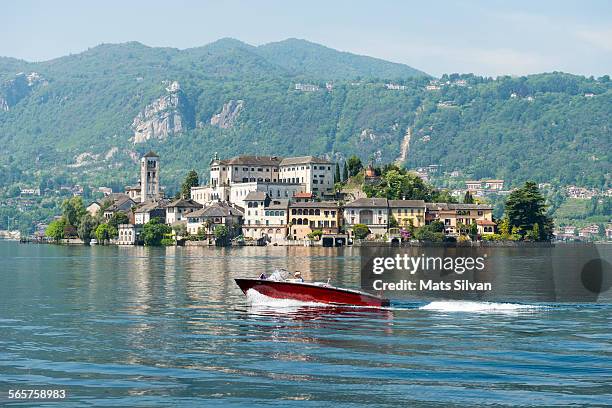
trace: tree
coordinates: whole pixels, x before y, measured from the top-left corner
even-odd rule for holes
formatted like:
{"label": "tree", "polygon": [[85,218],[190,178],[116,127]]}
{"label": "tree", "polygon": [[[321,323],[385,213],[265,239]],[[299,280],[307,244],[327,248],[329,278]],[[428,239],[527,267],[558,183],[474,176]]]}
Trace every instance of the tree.
{"label": "tree", "polygon": [[508,239],[511,233],[511,226],[508,217],[504,217],[498,225],[498,226],[502,239]]}
{"label": "tree", "polygon": [[181,186],[181,193],[182,198],[186,199],[190,197],[191,188],[199,185],[199,180],[198,173],[193,169],[188,172],[184,181]]}
{"label": "tree", "polygon": [[[434,223],[441,223],[438,221],[436,221],[431,224],[422,226],[416,230],[414,236],[417,240],[421,241],[432,242],[442,242],[444,239],[444,233],[439,231],[439,225]],[[442,231],[443,229],[443,223],[442,225]]]}
{"label": "tree", "polygon": [[62,212],[63,210],[63,215],[69,225],[76,227],[78,227],[82,216],[87,212],[83,204],[82,197],[76,196],[69,199],[64,200],[61,206]]}
{"label": "tree", "polygon": [[527,231],[533,231],[535,224],[539,224],[538,229],[538,236],[532,238],[536,240],[549,240],[552,236],[553,222],[551,218],[546,215],[546,209],[545,200],[534,182],[526,182],[522,187],[515,190],[509,195],[505,203],[506,215],[512,228],[516,228],[521,237],[524,237]]}
{"label": "tree", "polygon": [[313,240],[317,240],[320,239],[323,233],[322,231],[317,229],[312,231],[307,235],[309,239]]}
{"label": "tree", "polygon": [[95,218],[88,213],[86,213],[81,219],[79,223],[79,227],[77,229],[78,236],[82,239],[85,244],[88,245],[95,235],[95,231],[97,227],[98,223]]}
{"label": "tree", "polygon": [[391,216],[389,219],[389,227],[392,228],[398,228],[399,226],[399,224],[397,220],[394,216]]}
{"label": "tree", "polygon": [[171,234],[171,227],[163,223],[158,217],[152,219],[143,226],[143,230],[142,237],[146,246],[158,246],[162,245],[162,241],[166,234]]}
{"label": "tree", "polygon": [[122,211],[115,211],[111,217],[108,221],[109,226],[113,227],[117,231],[120,224],[128,224],[130,221],[128,215],[126,214]]}
{"label": "tree", "polygon": [[354,155],[349,158],[347,163],[349,176],[350,175],[352,177],[356,175],[362,170],[363,166],[363,165],[360,159],[355,155]]}
{"label": "tree", "polygon": [[474,199],[470,191],[468,190],[467,189],[463,199],[463,203],[468,204],[474,204]]}
{"label": "tree", "polygon": [[342,182],[346,182],[348,179],[349,178],[348,167],[346,160],[344,162],[342,177]]}
{"label": "tree", "polygon": [[66,221],[62,216],[62,218],[52,221],[47,227],[45,231],[46,236],[53,239],[57,244],[64,236],[64,229],[66,225]]}
{"label": "tree", "polygon": [[355,224],[353,227],[353,233],[356,239],[365,239],[370,233],[370,231],[366,224]]}
{"label": "tree", "polygon": [[113,227],[106,223],[103,223],[98,225],[95,231],[96,241],[97,239],[98,245],[99,244],[103,245],[114,236],[116,235]]}
{"label": "tree", "polygon": [[215,240],[215,244],[219,246],[223,246],[227,245],[229,236],[229,229],[224,225],[218,225],[217,227],[216,225],[214,232]]}
{"label": "tree", "polygon": [[339,163],[336,162],[335,168],[334,183],[334,184],[337,183],[341,182],[340,168]]}
{"label": "tree", "polygon": [[172,224],[172,228],[176,237],[183,237],[187,236],[187,229],[186,224],[181,222],[178,222],[173,225]]}

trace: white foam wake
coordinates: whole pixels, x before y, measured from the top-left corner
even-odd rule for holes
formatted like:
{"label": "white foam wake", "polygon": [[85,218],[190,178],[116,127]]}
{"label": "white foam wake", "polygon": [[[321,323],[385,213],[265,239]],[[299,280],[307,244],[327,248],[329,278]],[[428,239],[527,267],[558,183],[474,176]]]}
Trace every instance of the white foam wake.
{"label": "white foam wake", "polygon": [[532,312],[541,308],[540,306],[508,303],[482,302],[474,301],[434,301],[419,308],[421,310],[425,310],[447,312],[461,312],[484,313],[509,313]]}
{"label": "white foam wake", "polygon": [[314,302],[309,302],[292,299],[282,299],[274,298],[264,295],[257,291],[252,289],[248,289],[246,293],[247,302],[251,305],[258,305],[271,306],[277,308],[285,308],[308,307],[328,307],[333,305],[324,303]]}

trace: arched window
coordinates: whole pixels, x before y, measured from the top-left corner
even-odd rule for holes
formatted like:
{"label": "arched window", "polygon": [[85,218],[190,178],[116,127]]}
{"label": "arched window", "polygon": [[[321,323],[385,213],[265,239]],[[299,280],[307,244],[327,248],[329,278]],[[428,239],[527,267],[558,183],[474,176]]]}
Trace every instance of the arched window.
{"label": "arched window", "polygon": [[315,211],[315,215],[320,215],[320,209],[316,209]]}
{"label": "arched window", "polygon": [[298,215],[302,215],[303,212],[302,209],[298,209],[297,212]]}

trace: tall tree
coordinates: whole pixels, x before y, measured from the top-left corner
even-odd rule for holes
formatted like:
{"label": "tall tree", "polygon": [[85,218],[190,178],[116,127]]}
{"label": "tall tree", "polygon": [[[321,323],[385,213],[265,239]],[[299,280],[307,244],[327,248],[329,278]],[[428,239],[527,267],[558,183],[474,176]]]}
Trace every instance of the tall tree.
{"label": "tall tree", "polygon": [[181,186],[181,194],[182,198],[186,199],[190,197],[191,188],[199,185],[199,180],[198,173],[193,169],[188,172],[184,181]]}
{"label": "tall tree", "polygon": [[[516,229],[524,237],[530,230],[532,239],[541,240],[549,240],[552,236],[553,222],[551,218],[546,215],[546,207],[545,200],[534,182],[526,182],[522,187],[515,190],[508,196],[505,205],[506,215],[513,230]],[[534,236],[534,232],[537,232],[537,236]]]}
{"label": "tall tree", "polygon": [[45,231],[45,235],[53,239],[57,244],[64,236],[64,229],[66,225],[66,221],[62,216],[62,218],[52,221],[47,227]]}
{"label": "tall tree", "polygon": [[159,218],[152,218],[148,223],[144,224],[142,236],[144,241],[145,245],[150,246],[159,246],[162,244],[162,240],[166,234],[171,234],[172,230],[171,227],[161,222]]}
{"label": "tall tree", "polygon": [[463,199],[463,203],[468,204],[472,204],[474,203],[474,199],[470,191],[468,190],[467,189]]}
{"label": "tall tree", "polygon": [[343,169],[342,182],[346,182],[348,179],[349,178],[348,167],[346,160],[345,159]]}
{"label": "tall tree", "polygon": [[338,183],[341,182],[340,168],[339,163],[336,162],[335,168],[334,183]]}
{"label": "tall tree", "polygon": [[348,159],[348,163],[347,161],[349,175],[352,177],[356,175],[362,170],[363,166],[363,165],[360,158],[355,155],[353,155]]}
{"label": "tall tree", "polygon": [[76,196],[69,199],[64,200],[61,206],[64,216],[68,224],[77,228],[82,217],[86,213],[87,212],[83,204],[82,197]]}
{"label": "tall tree", "polygon": [[89,245],[90,241],[95,235],[95,231],[97,227],[98,223],[95,218],[88,213],[86,213],[81,219],[77,231],[79,238],[81,238],[86,245]]}

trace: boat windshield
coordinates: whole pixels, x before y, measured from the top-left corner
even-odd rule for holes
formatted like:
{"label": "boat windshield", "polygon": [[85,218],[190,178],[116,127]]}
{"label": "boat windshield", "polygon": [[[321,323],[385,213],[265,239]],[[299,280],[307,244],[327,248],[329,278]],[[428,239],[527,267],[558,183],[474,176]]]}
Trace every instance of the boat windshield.
{"label": "boat windshield", "polygon": [[275,281],[284,281],[288,279],[290,274],[289,273],[286,269],[278,268],[276,268],[267,279]]}

